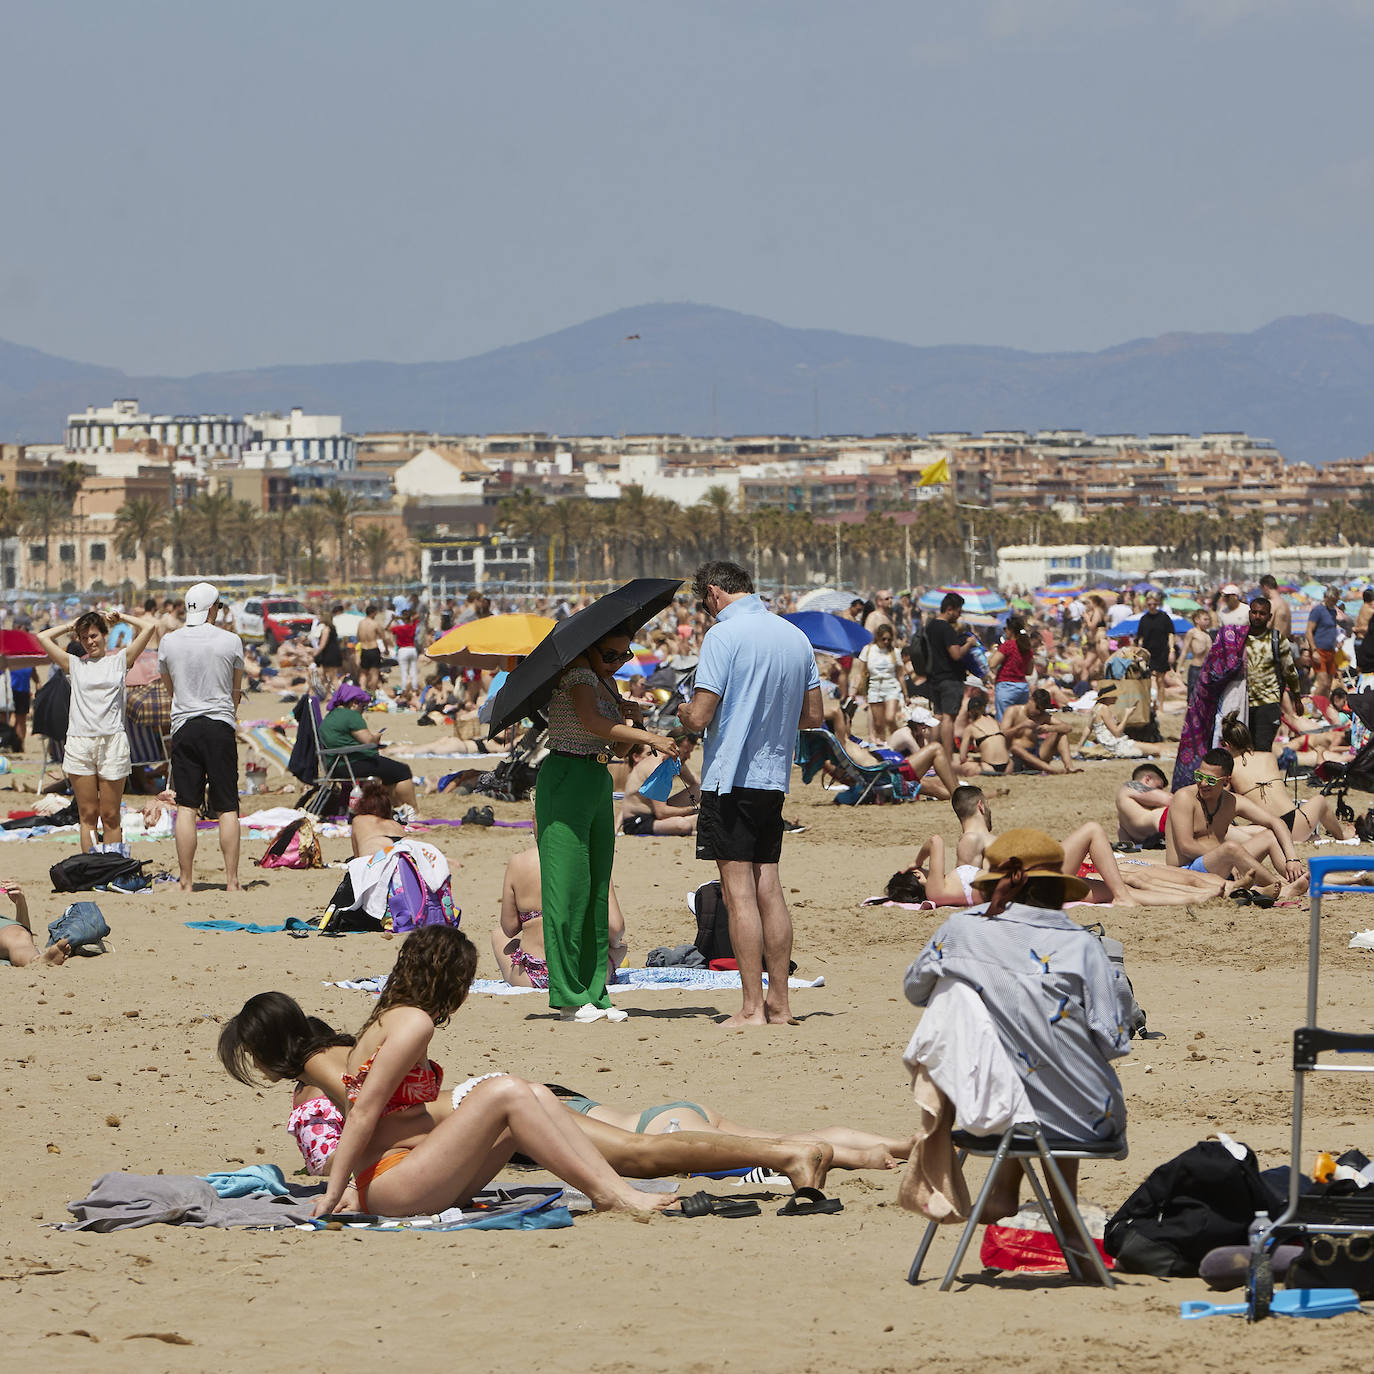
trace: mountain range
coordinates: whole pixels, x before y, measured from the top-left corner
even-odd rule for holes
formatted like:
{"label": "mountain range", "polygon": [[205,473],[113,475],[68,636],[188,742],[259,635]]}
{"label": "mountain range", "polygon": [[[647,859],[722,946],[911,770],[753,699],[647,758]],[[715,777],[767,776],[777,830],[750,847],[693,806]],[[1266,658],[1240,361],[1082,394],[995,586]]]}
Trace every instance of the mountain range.
{"label": "mountain range", "polygon": [[916,346],[833,331],[794,328],[725,309],[691,304],[656,304],[623,309],[539,338],[454,362],[287,365],[177,377],[133,376],[114,368],[71,361],[0,340],[0,439],[23,442],[60,441],[66,414],[131,396],[151,413],[247,413],[290,409],[341,414],[350,432],[397,429],[480,433],[538,430],[561,435],[670,432],[696,434],[856,434],[1068,428],[1100,433],[1239,431],[1271,439],[1289,459],[1321,462],[1374,450],[1374,328],[1332,315],[1286,316],[1248,334],[1171,333],[1092,352],[1040,353],[984,346]]}

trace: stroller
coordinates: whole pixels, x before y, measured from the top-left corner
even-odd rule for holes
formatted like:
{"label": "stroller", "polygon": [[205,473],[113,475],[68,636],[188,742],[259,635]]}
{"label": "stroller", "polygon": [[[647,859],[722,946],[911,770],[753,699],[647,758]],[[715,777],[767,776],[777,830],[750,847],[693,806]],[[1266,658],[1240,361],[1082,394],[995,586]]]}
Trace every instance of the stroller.
{"label": "stroller", "polygon": [[547,731],[541,723],[528,730],[511,749],[507,757],[491,771],[482,773],[471,789],[472,793],[484,795],[503,801],[525,801],[533,792],[540,763],[547,754]]}
{"label": "stroller", "polygon": [[1334,796],[1337,817],[1344,823],[1356,823],[1358,837],[1367,842],[1374,837],[1374,830],[1364,833],[1370,829],[1368,820],[1362,817],[1363,826],[1357,821],[1354,810],[1347,801],[1347,794],[1352,788],[1367,792],[1374,792],[1374,692],[1357,692],[1348,694],[1348,703],[1351,711],[1372,733],[1348,764],[1324,762],[1315,767],[1313,775],[1321,785],[1320,795]]}

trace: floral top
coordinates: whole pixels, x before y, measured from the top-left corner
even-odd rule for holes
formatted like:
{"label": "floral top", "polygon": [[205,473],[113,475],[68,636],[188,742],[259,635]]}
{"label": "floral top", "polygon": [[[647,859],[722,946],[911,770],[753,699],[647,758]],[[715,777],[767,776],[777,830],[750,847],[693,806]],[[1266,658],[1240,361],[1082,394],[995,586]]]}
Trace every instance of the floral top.
{"label": "floral top", "polygon": [[623,720],[617,696],[592,669],[579,666],[567,669],[561,676],[550,700],[547,714],[549,729],[549,749],[587,756],[610,752],[610,743],[586,730],[578,718],[572,696],[572,689],[578,685],[589,685],[595,693],[598,713],[610,723],[621,724]]}

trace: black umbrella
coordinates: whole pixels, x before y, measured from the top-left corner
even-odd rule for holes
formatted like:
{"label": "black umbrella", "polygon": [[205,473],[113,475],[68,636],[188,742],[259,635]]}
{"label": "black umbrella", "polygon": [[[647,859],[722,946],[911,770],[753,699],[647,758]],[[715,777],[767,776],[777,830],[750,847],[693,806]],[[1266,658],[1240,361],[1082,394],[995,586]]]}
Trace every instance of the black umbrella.
{"label": "black umbrella", "polygon": [[683,584],[679,579],[636,579],[605,595],[585,609],[557,623],[538,645],[514,668],[498,692],[490,714],[490,737],[494,737],[513,723],[533,715],[548,703],[560,674],[576,659],[604,637],[617,631],[631,636],[647,621],[672,602]]}

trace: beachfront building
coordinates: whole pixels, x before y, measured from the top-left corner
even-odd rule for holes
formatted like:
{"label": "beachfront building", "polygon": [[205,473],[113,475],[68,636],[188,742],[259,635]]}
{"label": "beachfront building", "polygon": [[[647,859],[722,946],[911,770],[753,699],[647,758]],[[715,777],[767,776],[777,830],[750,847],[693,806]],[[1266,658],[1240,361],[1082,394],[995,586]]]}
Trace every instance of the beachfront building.
{"label": "beachfront building", "polygon": [[351,471],[356,465],[356,438],[343,432],[341,415],[307,415],[298,406],[285,415],[265,412],[244,417],[248,439],[241,453],[244,467],[303,468],[320,466],[340,471]]}
{"label": "beachfront building", "polygon": [[489,591],[502,589],[517,593],[534,590],[539,571],[536,550],[530,542],[498,534],[486,536],[460,537],[435,537],[421,544],[421,581],[433,605],[451,596],[461,596],[474,589]]}
{"label": "beachfront building", "polygon": [[224,414],[178,415],[149,414],[140,410],[137,399],[117,399],[108,407],[88,406],[85,413],[68,415],[65,433],[66,450],[75,456],[115,453],[117,441],[149,440],[169,446],[180,456],[204,460],[218,455],[238,459],[249,437],[248,420]]}

